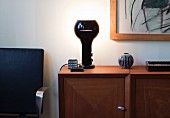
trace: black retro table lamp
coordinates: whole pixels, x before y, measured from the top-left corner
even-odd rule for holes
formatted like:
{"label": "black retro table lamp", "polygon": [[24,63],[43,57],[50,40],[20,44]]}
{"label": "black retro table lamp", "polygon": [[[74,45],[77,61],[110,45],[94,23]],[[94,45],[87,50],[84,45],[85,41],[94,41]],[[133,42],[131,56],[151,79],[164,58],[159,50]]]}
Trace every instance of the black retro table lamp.
{"label": "black retro table lamp", "polygon": [[94,20],[78,20],[75,25],[74,32],[75,30],[75,33],[80,40],[82,44],[82,65],[84,69],[91,69],[95,67],[96,66],[92,65],[92,63],[93,59],[91,58],[92,54],[91,51],[92,51],[91,47],[93,39],[96,37],[99,32],[99,28],[98,23]]}

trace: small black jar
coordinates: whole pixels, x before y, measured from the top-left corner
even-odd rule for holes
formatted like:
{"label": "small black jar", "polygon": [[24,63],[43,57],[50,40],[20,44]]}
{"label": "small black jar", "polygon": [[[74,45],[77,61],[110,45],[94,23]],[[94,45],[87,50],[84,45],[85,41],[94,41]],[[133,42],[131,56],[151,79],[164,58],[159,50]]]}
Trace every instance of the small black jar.
{"label": "small black jar", "polygon": [[133,65],[134,61],[133,56],[128,53],[123,53],[125,54],[121,56],[118,61],[120,66],[123,68],[128,69]]}

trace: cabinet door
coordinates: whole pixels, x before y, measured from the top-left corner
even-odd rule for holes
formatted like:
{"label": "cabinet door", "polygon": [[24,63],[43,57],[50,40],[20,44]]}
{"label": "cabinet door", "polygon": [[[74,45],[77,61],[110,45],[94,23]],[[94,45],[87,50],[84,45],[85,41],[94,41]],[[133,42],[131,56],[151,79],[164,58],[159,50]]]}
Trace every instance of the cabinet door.
{"label": "cabinet door", "polygon": [[65,106],[65,118],[124,118],[124,112],[122,111],[117,110],[118,105],[124,106],[124,78],[65,78],[64,82],[64,86]]}
{"label": "cabinet door", "polygon": [[170,118],[170,79],[136,79],[136,118]]}

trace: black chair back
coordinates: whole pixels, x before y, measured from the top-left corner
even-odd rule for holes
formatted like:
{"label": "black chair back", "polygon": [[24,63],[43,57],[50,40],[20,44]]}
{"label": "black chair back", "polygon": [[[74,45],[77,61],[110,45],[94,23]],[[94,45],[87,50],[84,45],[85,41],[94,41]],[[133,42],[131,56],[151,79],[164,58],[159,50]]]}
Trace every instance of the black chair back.
{"label": "black chair back", "polygon": [[42,49],[38,49],[8,48],[0,48],[0,113],[5,114],[20,114],[21,116],[27,114],[37,114],[35,98],[36,91],[41,87],[43,86],[43,66],[44,50]]}

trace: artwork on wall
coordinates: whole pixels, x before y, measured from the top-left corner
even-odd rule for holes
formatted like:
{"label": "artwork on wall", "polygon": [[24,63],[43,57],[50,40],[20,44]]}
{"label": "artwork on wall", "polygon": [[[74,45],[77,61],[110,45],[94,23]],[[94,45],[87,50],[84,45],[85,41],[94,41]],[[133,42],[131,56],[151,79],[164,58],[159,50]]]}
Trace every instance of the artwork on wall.
{"label": "artwork on wall", "polygon": [[110,0],[110,17],[111,35],[111,39],[116,40],[170,40],[170,0]]}

